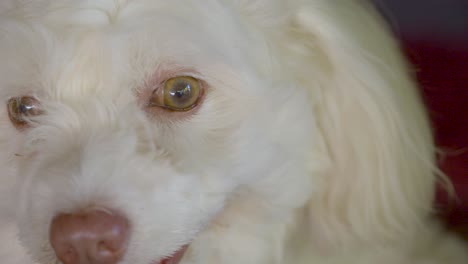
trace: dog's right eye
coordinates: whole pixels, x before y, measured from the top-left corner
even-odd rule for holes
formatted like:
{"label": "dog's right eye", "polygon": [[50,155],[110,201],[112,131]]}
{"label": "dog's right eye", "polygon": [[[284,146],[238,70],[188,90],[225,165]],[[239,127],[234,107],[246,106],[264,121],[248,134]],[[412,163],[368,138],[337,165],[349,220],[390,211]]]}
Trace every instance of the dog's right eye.
{"label": "dog's right eye", "polygon": [[28,120],[27,122],[28,117],[31,117],[39,115],[42,113],[40,106],[39,101],[33,97],[29,96],[22,96],[20,97],[14,97],[8,100],[7,105],[9,118],[13,125],[18,129],[22,129],[28,126]]}

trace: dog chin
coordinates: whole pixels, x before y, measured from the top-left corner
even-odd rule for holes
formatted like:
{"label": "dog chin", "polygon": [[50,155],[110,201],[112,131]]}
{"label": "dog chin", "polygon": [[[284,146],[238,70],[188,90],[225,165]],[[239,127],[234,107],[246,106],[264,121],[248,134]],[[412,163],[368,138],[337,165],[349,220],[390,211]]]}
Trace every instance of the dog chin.
{"label": "dog chin", "polygon": [[188,245],[185,245],[171,255],[171,256],[164,259],[158,262],[154,262],[153,264],[179,264],[183,257],[188,247]]}

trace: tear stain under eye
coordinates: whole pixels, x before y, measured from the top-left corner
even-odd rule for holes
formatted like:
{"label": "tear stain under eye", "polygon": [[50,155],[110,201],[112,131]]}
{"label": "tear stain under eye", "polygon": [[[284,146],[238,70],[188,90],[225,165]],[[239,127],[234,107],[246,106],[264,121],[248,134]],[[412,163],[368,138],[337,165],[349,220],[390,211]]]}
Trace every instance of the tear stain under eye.
{"label": "tear stain under eye", "polygon": [[163,100],[164,94],[164,90],[163,88],[164,84],[162,84],[162,85],[154,90],[151,94],[150,99],[147,104],[147,107],[161,107],[165,108],[164,102]]}

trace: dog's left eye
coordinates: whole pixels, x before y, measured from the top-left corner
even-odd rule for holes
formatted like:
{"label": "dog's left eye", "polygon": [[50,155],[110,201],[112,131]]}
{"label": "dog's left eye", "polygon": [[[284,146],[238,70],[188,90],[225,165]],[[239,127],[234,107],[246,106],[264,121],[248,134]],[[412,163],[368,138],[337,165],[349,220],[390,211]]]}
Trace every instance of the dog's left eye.
{"label": "dog's left eye", "polygon": [[39,101],[33,97],[29,96],[22,96],[20,97],[14,97],[8,100],[7,105],[9,118],[12,123],[15,127],[19,129],[27,127],[28,125],[27,118],[39,115],[43,112],[41,111]]}
{"label": "dog's left eye", "polygon": [[170,110],[177,111],[187,111],[193,109],[197,105],[202,94],[202,85],[199,79],[187,76],[180,76],[166,80],[164,84],[153,92],[150,101],[149,106],[156,106],[165,108]]}

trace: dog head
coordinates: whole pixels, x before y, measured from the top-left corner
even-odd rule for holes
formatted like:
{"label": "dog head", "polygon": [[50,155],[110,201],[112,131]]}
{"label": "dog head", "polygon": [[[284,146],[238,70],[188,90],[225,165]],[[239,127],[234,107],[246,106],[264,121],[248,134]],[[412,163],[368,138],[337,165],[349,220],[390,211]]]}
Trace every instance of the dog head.
{"label": "dog head", "polygon": [[[239,11],[218,1],[208,1],[202,5],[189,1],[138,1],[120,4],[109,1],[85,2],[63,1],[42,1],[40,7],[30,3],[14,7],[3,15],[0,53],[3,61],[12,61],[1,65],[1,96],[7,105],[2,110],[4,160],[12,163],[16,174],[21,178],[20,205],[20,229],[22,241],[40,263],[52,263],[58,254],[63,263],[74,263],[68,251],[72,239],[62,236],[74,236],[83,231],[81,226],[120,233],[104,242],[109,254],[125,263],[156,263],[192,242],[199,233],[208,228],[235,196],[251,195],[248,190],[238,194],[244,186],[264,185],[263,179],[277,174],[279,179],[268,192],[282,192],[286,187],[280,177],[290,174],[301,175],[313,125],[311,112],[302,109],[310,107],[305,91],[281,76],[274,77],[269,46],[258,32],[239,16]],[[301,204],[309,192],[307,182],[296,182],[300,187],[291,204]],[[110,225],[109,230],[99,224],[104,221]]]}
{"label": "dog head", "polygon": [[230,229],[243,230],[251,240],[245,245],[238,232],[234,243],[240,248],[253,247],[252,253],[267,249],[270,237],[282,233],[259,227],[286,223],[295,209],[310,205],[312,221],[329,241],[344,240],[348,237],[365,239],[405,233],[406,228],[415,227],[429,208],[433,179],[431,164],[433,151],[426,118],[392,40],[375,17],[356,4],[334,4],[329,1],[317,1],[305,4],[300,1],[204,1],[202,5],[195,1],[182,0],[166,1],[6,1],[1,3],[0,44],[0,96],[7,105],[0,112],[2,167],[9,168],[4,181],[18,180],[18,191],[4,190],[5,197],[17,196],[20,236],[22,243],[39,263],[48,264],[60,259],[64,264],[83,263],[85,257],[91,263],[178,263],[186,248],[192,249],[186,258],[202,264],[218,245],[229,241],[226,236]]}

